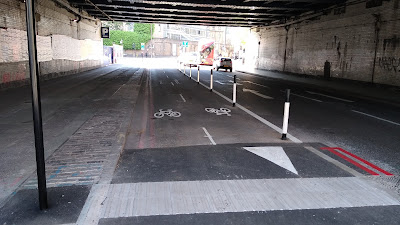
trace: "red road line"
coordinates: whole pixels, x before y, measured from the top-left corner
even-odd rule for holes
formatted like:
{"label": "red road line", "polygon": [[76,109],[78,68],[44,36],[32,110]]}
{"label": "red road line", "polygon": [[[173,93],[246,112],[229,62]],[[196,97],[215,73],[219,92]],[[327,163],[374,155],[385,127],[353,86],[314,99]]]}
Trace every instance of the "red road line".
{"label": "red road line", "polygon": [[379,174],[363,166],[355,161],[340,153],[334,150],[338,148],[335,148],[323,147],[322,150],[327,150],[336,155],[349,162],[358,167],[371,174],[372,175],[379,175]]}
{"label": "red road line", "polygon": [[377,170],[387,175],[391,176],[394,175],[390,173],[371,163],[370,162],[363,159],[345,150],[341,148],[336,147],[335,149],[339,150],[357,159]]}

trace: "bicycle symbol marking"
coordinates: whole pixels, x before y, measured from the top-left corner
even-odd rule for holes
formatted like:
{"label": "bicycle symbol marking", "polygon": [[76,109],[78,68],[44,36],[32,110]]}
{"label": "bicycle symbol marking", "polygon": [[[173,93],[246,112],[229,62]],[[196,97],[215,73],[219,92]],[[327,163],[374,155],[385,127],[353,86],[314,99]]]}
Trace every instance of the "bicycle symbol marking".
{"label": "bicycle symbol marking", "polygon": [[179,112],[172,111],[172,109],[162,110],[164,109],[159,109],[159,112],[154,113],[154,117],[159,118],[165,117],[163,116],[165,115],[171,117],[176,117],[176,118],[181,116],[181,113]]}
{"label": "bicycle symbol marking", "polygon": [[230,109],[226,108],[214,109],[216,108],[205,108],[205,111],[209,113],[214,113],[219,116],[220,115],[224,115],[231,116],[231,114],[228,114],[232,111]]}

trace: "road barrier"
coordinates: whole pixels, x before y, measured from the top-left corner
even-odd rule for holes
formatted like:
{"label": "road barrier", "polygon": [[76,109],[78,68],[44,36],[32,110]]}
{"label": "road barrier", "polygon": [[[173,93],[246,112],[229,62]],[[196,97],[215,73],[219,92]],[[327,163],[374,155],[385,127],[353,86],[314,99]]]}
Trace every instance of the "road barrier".
{"label": "road barrier", "polygon": [[200,71],[200,67],[198,64],[198,69],[197,78],[197,82],[199,85],[199,79]]}
{"label": "road barrier", "polygon": [[283,121],[282,136],[281,140],[286,140],[287,138],[288,123],[289,117],[289,113],[290,103],[289,99],[290,95],[290,89],[286,89],[286,98],[284,106],[284,116]]}
{"label": "road barrier", "polygon": [[236,98],[237,86],[236,79],[236,75],[234,75],[233,91],[233,99],[232,101],[234,107],[236,103]]}
{"label": "road barrier", "polygon": [[212,93],[213,87],[213,69],[211,69],[210,82],[210,90]]}

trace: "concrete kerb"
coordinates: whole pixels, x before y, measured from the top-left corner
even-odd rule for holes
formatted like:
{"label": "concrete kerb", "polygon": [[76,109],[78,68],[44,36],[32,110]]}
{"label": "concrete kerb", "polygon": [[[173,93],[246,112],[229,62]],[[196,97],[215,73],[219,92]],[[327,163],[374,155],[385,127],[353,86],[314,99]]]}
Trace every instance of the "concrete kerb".
{"label": "concrete kerb", "polygon": [[[398,93],[399,97],[393,97],[390,99],[385,99],[378,97],[370,95],[366,95],[364,90],[360,92],[354,91],[352,91],[348,89],[338,89],[328,86],[334,84],[332,80],[330,81],[322,80],[318,78],[314,77],[304,77],[307,79],[313,80],[319,82],[321,82],[321,85],[311,84],[313,83],[299,82],[295,81],[283,78],[272,77],[267,75],[264,75],[252,72],[241,70],[237,70],[237,73],[238,72],[255,76],[264,77],[271,79],[278,80],[284,80],[289,82],[293,84],[293,85],[300,86],[300,84],[298,83],[305,83],[315,89],[322,91],[335,92],[339,91],[342,93],[350,95],[361,99],[392,105],[398,107],[400,107],[400,92]],[[359,90],[364,87],[355,87],[354,90]],[[332,82],[329,84],[322,84],[325,82]],[[270,72],[279,73],[279,72],[270,71],[266,71],[266,72]],[[372,84],[366,83],[366,85],[370,85]],[[286,74],[285,74],[287,76],[291,76]],[[381,87],[377,87],[375,88],[379,88]]]}

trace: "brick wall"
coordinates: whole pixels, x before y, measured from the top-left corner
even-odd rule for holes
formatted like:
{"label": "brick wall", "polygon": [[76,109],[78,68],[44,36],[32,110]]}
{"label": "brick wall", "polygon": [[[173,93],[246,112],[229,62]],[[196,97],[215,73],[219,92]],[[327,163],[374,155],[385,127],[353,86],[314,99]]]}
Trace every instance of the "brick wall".
{"label": "brick wall", "polygon": [[330,9],[326,14],[309,20],[299,21],[284,27],[253,29],[252,34],[253,41],[246,48],[246,60],[261,69],[276,70],[318,76],[324,76],[324,65],[327,60],[331,66],[330,77],[400,86],[400,31],[399,0],[383,1],[381,6],[367,8],[367,2],[355,4],[348,0],[347,5]]}
{"label": "brick wall", "polygon": [[[44,79],[70,74],[101,66],[101,60],[103,47],[100,35],[100,21],[86,19],[82,18],[78,23],[71,20],[78,18],[75,14],[71,13],[60,5],[56,5],[53,0],[35,0],[37,37],[37,45],[40,75]],[[15,0],[0,0],[0,88],[22,85],[27,83],[29,76],[25,13],[25,3]],[[83,16],[88,16],[85,12],[81,12]],[[56,1],[62,1],[68,5],[67,1],[61,0]]]}

